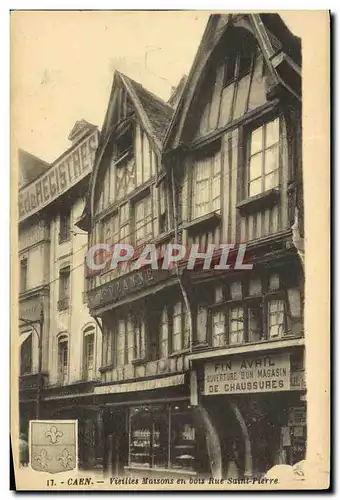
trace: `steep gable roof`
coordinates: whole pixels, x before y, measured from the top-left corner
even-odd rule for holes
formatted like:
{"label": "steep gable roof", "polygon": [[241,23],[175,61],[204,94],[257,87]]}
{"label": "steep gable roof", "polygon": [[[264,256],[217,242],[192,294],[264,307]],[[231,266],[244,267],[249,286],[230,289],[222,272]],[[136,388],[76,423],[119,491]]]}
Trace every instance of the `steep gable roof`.
{"label": "steep gable roof", "polygon": [[24,150],[20,149],[18,151],[19,175],[19,187],[21,188],[37,179],[41,175],[49,169],[50,164],[30,153]]}
{"label": "steep gable roof", "polygon": [[115,102],[115,90],[122,87],[127,93],[137,116],[159,155],[161,154],[163,141],[166,132],[170,124],[174,109],[160,98],[148,90],[139,83],[126,75],[116,70],[114,74],[109,101],[104,120],[95,159],[94,167],[91,176],[90,185],[85,208],[78,225],[79,227],[84,228],[91,210],[93,210],[93,199],[92,195],[93,187],[96,182],[100,162],[115,126],[113,122]]}
{"label": "steep gable roof", "polygon": [[284,65],[291,67],[297,82],[301,80],[301,44],[300,39],[291,33],[278,14],[212,14],[209,19],[186,82],[163,143],[163,152],[180,147],[182,131],[185,125],[187,115],[194,96],[207,67],[212,54],[228,28],[233,27],[245,27],[252,31],[257,40],[268,68],[272,81],[273,87],[282,85],[298,99],[300,95],[285,82],[282,69]]}

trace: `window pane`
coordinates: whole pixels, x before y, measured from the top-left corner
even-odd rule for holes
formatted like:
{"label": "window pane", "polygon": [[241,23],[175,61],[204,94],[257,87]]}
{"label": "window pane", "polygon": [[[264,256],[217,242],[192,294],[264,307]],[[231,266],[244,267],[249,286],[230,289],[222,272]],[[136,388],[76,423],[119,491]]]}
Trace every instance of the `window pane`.
{"label": "window pane", "polygon": [[249,187],[249,196],[254,196],[262,192],[262,180],[261,178],[254,181],[250,182]]}
{"label": "window pane", "polygon": [[243,316],[243,308],[235,308],[231,308],[229,312],[229,342],[232,346],[232,344],[239,344],[243,342],[244,319]]}
{"label": "window pane", "polygon": [[214,312],[212,318],[212,344],[214,347],[218,347],[222,346],[226,344],[225,339],[225,316],[224,312]]}
{"label": "window pane", "polygon": [[263,127],[260,127],[252,132],[251,137],[251,150],[250,154],[253,155],[263,149]]}
{"label": "window pane", "polygon": [[267,174],[277,169],[278,169],[279,165],[278,148],[278,146],[273,146],[265,151],[265,174]]}
{"label": "window pane", "polygon": [[196,458],[196,434],[192,414],[183,406],[173,406],[171,413],[171,467],[175,469],[194,470],[194,466]]}
{"label": "window pane", "polygon": [[278,118],[273,121],[266,124],[266,147],[267,147],[279,141],[279,118]]}
{"label": "window pane", "polygon": [[285,333],[284,328],[284,300],[270,300],[268,306],[268,318],[269,336],[270,338],[281,337]]}
{"label": "window pane", "polygon": [[249,342],[257,342],[261,340],[262,334],[262,311],[260,307],[256,308],[249,308],[248,310],[249,332]]}
{"label": "window pane", "polygon": [[199,182],[203,180],[208,180],[210,175],[210,165],[211,159],[209,156],[209,158],[202,160],[201,160],[196,163],[196,173],[197,171],[196,178],[197,182]]}
{"label": "window pane", "polygon": [[251,181],[255,179],[260,178],[262,174],[262,161],[263,157],[262,152],[250,157],[250,171],[249,180]]}
{"label": "window pane", "polygon": [[168,356],[168,319],[167,310],[168,309],[164,308],[162,314],[161,322],[160,337],[160,343],[159,348],[160,352],[159,355],[160,355],[160,359],[167,358]]}
{"label": "window pane", "polygon": [[278,171],[275,171],[265,176],[265,190],[272,189],[278,187]]}
{"label": "window pane", "polygon": [[242,297],[242,283],[240,282],[233,282],[230,286],[230,294],[232,299],[234,300],[241,299]]}

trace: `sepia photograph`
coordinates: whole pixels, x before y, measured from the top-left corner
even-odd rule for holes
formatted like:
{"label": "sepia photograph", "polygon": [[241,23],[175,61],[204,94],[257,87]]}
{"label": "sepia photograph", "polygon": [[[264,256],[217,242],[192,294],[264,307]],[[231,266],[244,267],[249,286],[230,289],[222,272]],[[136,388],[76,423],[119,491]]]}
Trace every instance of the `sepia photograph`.
{"label": "sepia photograph", "polygon": [[[309,415],[318,402],[309,398],[308,330],[304,319],[309,297],[306,281],[306,168],[304,112],[305,63],[311,65],[310,53],[305,59],[303,35],[309,24],[303,11],[262,12],[152,11],[15,11],[11,12],[11,146],[13,246],[12,300],[17,312],[12,320],[11,443],[18,490],[68,490],[209,489],[300,489],[309,488],[307,460],[310,443]],[[314,476],[321,488],[329,484],[329,449],[320,455],[326,466]],[[327,193],[329,166],[323,156],[324,181],[315,189]],[[329,13],[318,11],[323,33],[327,33]],[[320,38],[325,53],[329,53],[328,37]],[[330,326],[325,316],[322,333],[328,337]],[[328,442],[328,423],[320,431]]]}

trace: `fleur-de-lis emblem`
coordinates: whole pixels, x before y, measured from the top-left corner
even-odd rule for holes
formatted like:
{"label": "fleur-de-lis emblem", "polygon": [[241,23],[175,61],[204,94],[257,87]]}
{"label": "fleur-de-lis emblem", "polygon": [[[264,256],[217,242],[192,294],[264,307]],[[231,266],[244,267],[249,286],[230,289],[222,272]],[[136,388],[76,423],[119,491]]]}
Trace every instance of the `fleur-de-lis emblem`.
{"label": "fleur-de-lis emblem", "polygon": [[50,430],[45,433],[45,436],[50,438],[51,445],[52,444],[54,444],[58,442],[59,438],[60,438],[64,435],[63,434],[62,432],[57,430],[56,426],[51,426]]}
{"label": "fleur-de-lis emblem", "polygon": [[34,457],[35,460],[39,463],[42,468],[46,468],[47,466],[47,462],[51,460],[51,457],[50,457],[45,449],[42,449],[40,453],[40,455],[35,454]]}
{"label": "fleur-de-lis emblem", "polygon": [[64,468],[68,467],[68,465],[72,462],[73,458],[73,457],[66,448],[65,448],[62,453],[62,454],[58,459],[62,464]]}

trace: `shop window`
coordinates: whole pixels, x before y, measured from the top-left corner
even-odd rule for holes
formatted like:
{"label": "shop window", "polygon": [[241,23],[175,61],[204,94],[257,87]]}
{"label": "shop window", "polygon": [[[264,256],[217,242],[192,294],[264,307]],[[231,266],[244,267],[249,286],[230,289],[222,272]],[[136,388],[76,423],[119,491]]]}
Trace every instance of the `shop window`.
{"label": "shop window", "polygon": [[226,319],[224,311],[212,311],[212,346],[217,347],[226,346]]}
{"label": "shop window", "polygon": [[192,413],[188,405],[151,406],[130,407],[129,420],[129,449],[128,466],[132,468],[165,469],[186,471],[190,472],[196,470],[197,464],[197,432],[194,425]]}
{"label": "shop window", "polygon": [[152,206],[152,201],[151,196],[147,196],[135,204],[135,238],[137,247],[151,239],[153,236],[153,229]]}
{"label": "shop window", "polygon": [[182,406],[173,406],[171,409],[171,441],[170,460],[172,469],[182,469],[190,471],[195,469],[196,453],[196,430],[193,421],[192,413]]}
{"label": "shop window", "polygon": [[232,345],[242,344],[244,340],[244,309],[241,307],[231,307],[229,310],[229,344]]}
{"label": "shop window", "polygon": [[156,407],[147,407],[131,408],[129,418],[129,466],[145,467],[150,468],[161,468],[163,469],[168,467],[168,458],[169,420],[167,408],[155,406]]}
{"label": "shop window", "polygon": [[21,345],[20,350],[20,375],[22,375],[27,374],[32,372],[32,334],[30,334]]}
{"label": "shop window", "polygon": [[68,340],[67,336],[63,336],[59,338],[58,343],[58,379],[59,383],[63,385],[67,383],[68,373]]}
{"label": "shop window", "polygon": [[59,239],[59,243],[61,243],[69,240],[71,236],[71,212],[70,208],[65,208],[60,214],[60,226]]}
{"label": "shop window", "polygon": [[27,289],[27,280],[28,262],[27,258],[25,258],[20,260],[20,293],[24,293]]}
{"label": "shop window", "polygon": [[95,338],[94,331],[95,333],[94,327],[88,327],[84,332],[84,355],[83,360],[84,358],[84,376],[85,380],[93,380],[95,373],[95,357],[94,359],[95,351]]}
{"label": "shop window", "polygon": [[280,299],[273,299],[268,301],[268,333],[270,339],[277,338],[281,338],[286,333],[285,324],[285,305],[284,300]]}
{"label": "shop window", "polygon": [[248,196],[254,196],[273,188],[279,187],[279,118],[276,118],[275,120],[265,124],[252,131],[250,135],[250,151],[248,177]]}
{"label": "shop window", "polygon": [[197,156],[194,161],[193,168],[192,217],[190,218],[194,219],[216,211],[220,210],[221,160],[219,151],[214,151],[212,152],[205,152],[205,154]]}
{"label": "shop window", "polygon": [[160,328],[159,349],[159,358],[162,359],[166,359],[168,356],[168,336],[169,332],[168,321],[168,315],[167,308],[164,308],[162,312]]}

